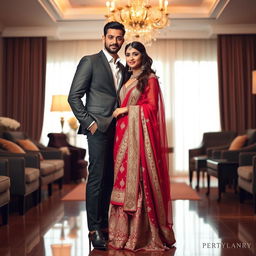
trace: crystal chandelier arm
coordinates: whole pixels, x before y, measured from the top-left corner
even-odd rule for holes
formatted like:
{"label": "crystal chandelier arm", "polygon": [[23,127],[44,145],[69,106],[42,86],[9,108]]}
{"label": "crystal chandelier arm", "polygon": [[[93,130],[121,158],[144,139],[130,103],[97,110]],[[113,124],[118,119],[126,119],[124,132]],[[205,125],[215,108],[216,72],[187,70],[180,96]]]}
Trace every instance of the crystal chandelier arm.
{"label": "crystal chandelier arm", "polygon": [[154,20],[153,24],[152,22],[152,27],[155,29],[161,29],[167,25],[168,23],[168,14],[163,14],[165,15],[162,15],[161,19]]}

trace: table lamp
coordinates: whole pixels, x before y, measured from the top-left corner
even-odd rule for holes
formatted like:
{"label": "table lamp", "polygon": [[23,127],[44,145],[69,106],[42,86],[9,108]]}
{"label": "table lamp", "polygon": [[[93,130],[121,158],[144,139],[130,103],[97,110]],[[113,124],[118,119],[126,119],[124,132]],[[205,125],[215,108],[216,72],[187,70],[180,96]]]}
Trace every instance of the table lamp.
{"label": "table lamp", "polygon": [[255,94],[256,94],[256,70],[252,71],[252,93]]}
{"label": "table lamp", "polygon": [[72,245],[70,244],[52,244],[51,247],[52,251],[52,255],[55,256],[71,256],[71,249]]}
{"label": "table lamp", "polygon": [[[68,103],[67,98],[69,96],[65,95],[53,95],[52,98],[51,111],[54,112],[70,112],[71,110],[71,109]],[[61,127],[61,131],[63,134],[64,119],[63,115],[61,115],[60,119]]]}

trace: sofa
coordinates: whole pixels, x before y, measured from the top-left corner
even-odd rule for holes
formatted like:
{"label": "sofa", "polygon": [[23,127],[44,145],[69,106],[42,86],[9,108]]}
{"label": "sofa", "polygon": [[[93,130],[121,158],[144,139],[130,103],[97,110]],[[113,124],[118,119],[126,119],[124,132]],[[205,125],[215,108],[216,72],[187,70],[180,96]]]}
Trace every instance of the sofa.
{"label": "sofa", "polygon": [[245,152],[240,154],[239,159],[239,166],[237,170],[238,174],[238,183],[239,191],[240,203],[243,203],[245,199],[247,199],[249,193],[252,197],[253,201],[253,210],[255,215],[256,213],[256,152]]}
{"label": "sofa", "polygon": [[0,209],[2,216],[2,222],[4,225],[8,224],[9,210],[10,192],[10,182],[8,164],[8,160],[6,159],[1,159],[0,157]]}
{"label": "sofa", "polygon": [[[53,148],[46,147],[30,138],[22,131],[6,131],[2,134],[3,138],[13,142],[23,148],[26,153],[34,154],[37,155],[37,166],[40,171],[39,179],[40,177],[40,189],[47,185],[48,187],[48,196],[52,196],[52,186],[54,182],[58,182],[60,191],[62,187],[64,172],[64,164],[63,155],[61,151],[57,149]],[[41,192],[39,195],[39,203],[41,200]]]}

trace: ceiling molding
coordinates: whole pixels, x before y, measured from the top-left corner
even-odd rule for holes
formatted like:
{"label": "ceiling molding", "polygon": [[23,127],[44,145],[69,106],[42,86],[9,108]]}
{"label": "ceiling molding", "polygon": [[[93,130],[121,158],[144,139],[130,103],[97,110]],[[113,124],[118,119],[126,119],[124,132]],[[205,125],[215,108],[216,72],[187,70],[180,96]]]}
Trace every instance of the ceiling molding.
{"label": "ceiling molding", "polygon": [[59,13],[57,12],[56,8],[52,8],[53,6],[53,4],[46,0],[38,0],[38,1],[49,16],[54,22],[57,22],[61,17]]}
{"label": "ceiling molding", "polygon": [[[2,37],[30,37],[45,36],[52,40],[91,40],[100,39],[102,35],[102,22],[98,21],[91,21],[87,23],[86,27],[82,22],[80,25],[75,27],[71,26],[61,26],[53,28],[51,27],[17,27],[5,28],[2,32]],[[201,38],[207,39],[216,37],[217,34],[252,34],[256,33],[256,24],[248,25],[249,24],[241,25],[212,25],[202,22],[195,25],[192,20],[190,21],[185,21],[185,20],[181,22],[173,21],[170,27],[161,30],[157,37],[159,39],[174,39],[172,38],[181,39]]]}
{"label": "ceiling molding", "polygon": [[41,37],[43,36],[51,38],[56,38],[58,31],[58,29],[57,28],[49,27],[11,27],[3,29],[2,33],[2,37]]}
{"label": "ceiling molding", "polygon": [[209,15],[209,17],[218,19],[219,17],[230,2],[230,0],[222,0],[224,1],[219,0],[217,1],[216,1],[210,10]]}
{"label": "ceiling molding", "polygon": [[238,24],[234,25],[213,25],[212,28],[212,34],[256,34],[256,24]]}

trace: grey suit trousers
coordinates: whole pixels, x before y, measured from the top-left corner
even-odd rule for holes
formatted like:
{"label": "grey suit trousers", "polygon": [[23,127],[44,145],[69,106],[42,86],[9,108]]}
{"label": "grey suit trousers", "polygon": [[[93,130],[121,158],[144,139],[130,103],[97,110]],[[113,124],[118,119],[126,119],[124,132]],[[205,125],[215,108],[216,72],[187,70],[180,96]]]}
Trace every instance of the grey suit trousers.
{"label": "grey suit trousers", "polygon": [[98,130],[92,135],[91,133],[88,133],[87,136],[89,151],[89,173],[87,185],[86,190],[86,204],[88,227],[90,231],[108,228],[108,215],[110,199],[113,185],[114,171],[113,155],[113,151],[115,128],[115,120],[113,120],[106,132],[102,132]]}

